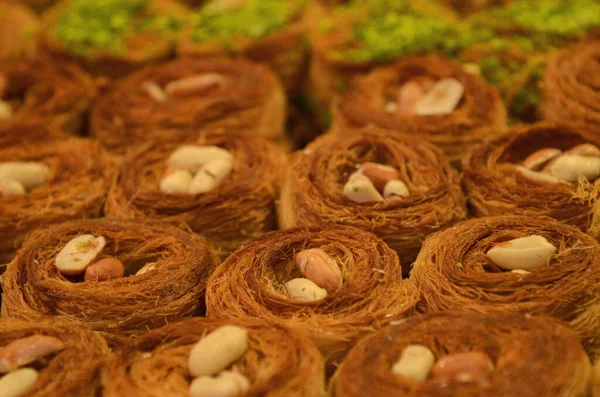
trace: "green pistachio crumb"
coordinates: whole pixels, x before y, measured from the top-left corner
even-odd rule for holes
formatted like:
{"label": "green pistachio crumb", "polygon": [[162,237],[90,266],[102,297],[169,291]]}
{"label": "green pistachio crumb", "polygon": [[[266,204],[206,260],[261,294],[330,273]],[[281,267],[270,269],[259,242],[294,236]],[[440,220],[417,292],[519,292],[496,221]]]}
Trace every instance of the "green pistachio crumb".
{"label": "green pistachio crumb", "polygon": [[177,17],[167,14],[159,16],[148,12],[150,0],[72,0],[59,17],[56,24],[52,29],[51,33],[71,51],[76,54],[85,57],[89,55],[91,50],[99,50],[112,55],[119,55],[126,52],[126,36],[150,30],[155,30],[165,35],[177,30],[181,27],[182,21]]}
{"label": "green pistachio crumb", "polygon": [[234,39],[241,36],[255,39],[267,36],[285,27],[305,5],[305,0],[284,1],[280,0],[248,0],[243,6],[229,11],[215,11],[208,9],[201,9],[193,15],[193,21],[196,27],[192,35],[192,39],[197,42],[210,41],[219,41],[231,45]]}

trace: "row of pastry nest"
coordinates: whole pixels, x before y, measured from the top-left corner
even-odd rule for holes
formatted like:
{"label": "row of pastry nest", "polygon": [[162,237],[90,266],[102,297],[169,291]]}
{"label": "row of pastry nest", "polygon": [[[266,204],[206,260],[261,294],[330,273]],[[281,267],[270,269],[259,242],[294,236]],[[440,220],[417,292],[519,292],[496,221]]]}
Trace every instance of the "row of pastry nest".
{"label": "row of pastry nest", "polygon": [[[313,360],[311,383],[302,377],[300,395],[324,395],[323,364],[340,365],[330,385],[331,396],[354,396],[375,387],[379,396],[405,389],[446,390],[505,393],[507,361],[514,362],[516,353],[505,346],[520,346],[514,373],[523,374],[533,360],[560,373],[561,395],[586,395],[592,388],[591,361],[597,354],[595,298],[599,284],[598,242],[583,231],[594,234],[599,140],[590,126],[544,122],[512,128],[476,149],[463,168],[465,187],[474,216],[501,215],[465,221],[467,210],[458,172],[439,148],[410,134],[373,127],[342,125],[286,160],[282,151],[255,133],[234,129],[225,112],[215,129],[147,142],[123,157],[112,157],[95,139],[65,138],[41,125],[16,120],[3,126],[0,172],[17,189],[2,196],[4,246],[9,257],[30,231],[47,225],[32,234],[10,264],[4,278],[3,317],[27,319],[31,328],[46,314],[88,325],[117,347],[114,360],[156,360],[165,361],[159,340],[179,331],[177,321],[202,313],[205,302],[210,319],[260,317],[259,324],[283,323],[313,340],[275,345],[295,347],[309,343],[308,352],[292,354]],[[224,320],[190,336],[184,333],[186,360],[179,359],[176,391],[193,395],[237,396],[273,387],[255,372],[267,363],[250,350],[249,325]],[[7,339],[8,373],[2,380],[16,397],[44,387],[40,380],[53,375],[48,366],[66,350],[58,336],[48,339],[40,328]],[[124,384],[111,384],[123,374],[120,362],[112,362],[99,379],[108,394],[160,388],[155,381],[124,378]],[[495,309],[528,315],[441,314],[412,318],[415,313],[465,309],[481,312]],[[546,338],[559,338],[568,349],[540,352],[537,348],[524,360],[523,344],[546,345]],[[133,99],[147,105],[157,102],[147,88],[147,73],[132,81],[140,86]],[[458,342],[432,331],[457,323],[463,326],[452,330],[466,339]],[[225,255],[242,245],[220,265],[210,245],[189,230],[206,237]],[[260,236],[275,227],[275,205],[281,227],[313,226],[317,229],[291,229]],[[549,319],[533,317],[529,314],[547,314],[567,322],[576,333]],[[525,391],[531,377],[511,379],[512,388]],[[427,64],[447,64],[450,70],[461,69],[447,60],[427,57]],[[109,217],[87,221],[59,222],[104,214]],[[156,218],[183,226],[184,231],[147,218]],[[473,323],[485,326],[474,340]],[[336,222],[360,229],[325,227]],[[189,61],[178,61],[158,68],[186,65]],[[490,328],[501,336],[490,344]],[[416,258],[410,278],[401,279]],[[573,368],[563,368],[567,351]],[[194,368],[198,362],[211,366],[205,371]],[[556,384],[554,380],[540,381],[538,387]],[[417,328],[421,337],[404,338]],[[363,378],[364,368],[378,369]],[[406,60],[412,67],[424,59]],[[537,215],[552,215],[562,223]],[[237,63],[219,59],[218,65]],[[385,375],[387,382],[371,382]],[[372,196],[359,195],[365,187]],[[508,213],[530,215],[509,218]]]}
{"label": "row of pastry nest", "polygon": [[[400,256],[408,270],[426,236],[470,216],[513,214],[551,216],[597,236],[598,222],[595,209],[598,192],[596,181],[600,173],[600,153],[593,110],[587,111],[591,84],[586,80],[572,80],[571,75],[587,75],[600,48],[598,42],[584,41],[564,50],[549,66],[545,81],[550,122],[508,127],[505,109],[496,90],[479,77],[453,61],[437,56],[410,57],[358,77],[332,105],[333,125],[326,134],[288,157],[281,148],[290,148],[285,135],[287,112],[284,90],[273,72],[263,65],[242,59],[182,59],[147,67],[108,86],[97,88],[91,78],[74,64],[39,60],[8,65],[0,79],[6,108],[12,108],[0,134],[0,176],[2,180],[3,217],[1,252],[5,263],[31,230],[54,221],[105,216],[136,219],[147,217],[180,224],[208,238],[225,256],[244,243],[272,229],[335,223],[361,227],[384,239]],[[579,124],[560,114],[559,107],[576,116]],[[91,139],[68,135],[85,129]],[[462,169],[462,176],[449,165]]]}
{"label": "row of pastry nest", "polygon": [[[75,60],[96,76],[122,77],[143,66],[175,57],[238,55],[267,64],[280,78],[287,92],[295,97],[296,112],[312,107],[323,124],[327,119],[328,105],[335,93],[342,91],[351,76],[376,66],[416,54],[437,53],[466,64],[469,70],[478,72],[499,90],[512,116],[529,121],[535,118],[540,96],[537,85],[548,58],[558,49],[583,39],[596,37],[600,25],[598,4],[592,0],[572,2],[556,0],[530,1],[423,1],[418,3],[402,0],[323,1],[323,3],[347,3],[331,9],[321,6],[319,1],[297,0],[219,0],[203,2],[191,1],[191,9],[174,0],[65,0],[46,11],[37,30],[34,16],[22,10],[11,10],[9,3],[3,4],[0,15],[4,15],[7,32],[2,48],[7,52],[1,58],[33,54],[37,51],[58,60]],[[484,9],[470,18],[462,18],[449,6],[476,6]],[[25,1],[33,5],[53,3],[45,0]]]}
{"label": "row of pastry nest", "polygon": [[[590,396],[598,385],[590,363],[599,357],[597,298],[600,286],[600,243],[580,230],[546,217],[499,216],[467,220],[427,238],[408,279],[403,279],[398,255],[384,242],[369,232],[350,227],[295,228],[272,232],[239,248],[220,265],[215,251],[204,239],[168,224],[144,220],[131,221],[104,219],[70,221],[38,230],[29,237],[5,273],[0,339],[0,392],[10,397],[43,395],[49,391],[109,396],[179,395],[232,397],[264,393],[274,396],[362,396],[368,389],[372,396],[403,395],[427,395],[450,392],[456,395],[554,394],[560,396]],[[531,389],[531,378],[542,366],[544,374]],[[70,382],[56,381],[67,375]]]}

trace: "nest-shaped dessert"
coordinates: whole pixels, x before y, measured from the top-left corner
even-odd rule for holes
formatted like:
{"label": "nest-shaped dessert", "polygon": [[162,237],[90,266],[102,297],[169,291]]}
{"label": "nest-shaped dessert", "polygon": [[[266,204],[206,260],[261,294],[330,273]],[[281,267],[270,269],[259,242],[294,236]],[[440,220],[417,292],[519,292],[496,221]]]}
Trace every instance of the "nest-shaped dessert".
{"label": "nest-shaped dessert", "polygon": [[[38,230],[31,235],[10,264],[4,276],[3,316],[35,321],[42,315],[51,315],[73,322],[81,323],[102,334],[111,345],[117,345],[132,337],[169,323],[190,317],[203,309],[203,299],[207,278],[218,262],[213,249],[204,239],[169,225],[150,221],[123,221],[106,219],[72,221]],[[125,276],[104,281],[82,281],[79,276],[66,276],[60,272],[55,264],[55,257],[71,239],[84,234],[104,237],[107,243],[100,255],[109,255],[121,261],[125,268]],[[154,263],[154,269],[133,277],[141,268],[150,263]]]}
{"label": "nest-shaped dessert", "polygon": [[[149,139],[175,139],[190,129],[201,129],[250,130],[276,140],[284,134],[286,100],[282,87],[277,78],[267,67],[241,59],[235,60],[216,58],[212,59],[184,59],[146,68],[117,83],[104,95],[99,98],[91,113],[91,134],[111,150],[122,152],[128,147],[145,142]],[[146,90],[146,83],[154,83],[161,89],[171,81],[203,75],[208,81],[204,87],[200,87],[186,95],[170,96],[163,101],[155,99]]]}
{"label": "nest-shaped dessert", "polygon": [[470,23],[471,36],[476,39],[462,51],[459,57],[463,62],[472,62],[479,65],[482,75],[499,90],[512,117],[528,122],[540,119],[540,103],[542,96],[540,85],[549,56],[558,49],[586,38],[598,37],[600,33],[600,20],[596,17],[600,12],[600,4],[594,0],[581,0],[577,2],[554,0],[531,1],[525,0],[511,0],[504,6],[489,7],[471,18]]}
{"label": "nest-shaped dessert", "polygon": [[308,51],[306,36],[310,21],[316,18],[316,11],[312,3],[301,0],[249,0],[232,9],[219,9],[218,2],[208,3],[194,13],[183,30],[178,45],[178,55],[185,57],[204,57],[232,55],[245,57],[269,66],[280,78],[287,92],[296,93],[302,90],[307,67]]}
{"label": "nest-shaped dessert", "polygon": [[[106,214],[120,218],[154,218],[177,224],[185,224],[193,231],[209,239],[216,247],[221,249],[220,255],[226,255],[244,243],[276,228],[275,199],[278,193],[278,180],[286,162],[284,154],[276,147],[262,137],[241,132],[224,134],[216,133],[199,133],[195,139],[154,143],[143,146],[129,155],[122,164],[119,175],[110,190],[106,206]],[[190,145],[217,146],[228,150],[235,158],[233,170],[215,189],[202,194],[169,194],[159,190],[159,183],[166,168],[167,158],[180,147]]]}
{"label": "nest-shaped dessert", "polygon": [[124,346],[116,352],[103,369],[102,379],[103,397],[145,397],[149,395],[164,397],[188,394],[189,376],[186,358],[196,342],[206,335],[222,326],[233,325],[244,328],[248,331],[248,349],[245,355],[235,363],[235,368],[250,380],[251,386],[244,396],[295,397],[325,397],[323,360],[315,346],[306,338],[280,325],[265,321],[230,319],[223,320],[199,318],[193,318],[154,330]]}
{"label": "nest-shaped dessert", "polygon": [[122,77],[143,66],[171,58],[175,55],[175,42],[178,31],[182,26],[188,11],[186,7],[173,0],[93,0],[62,0],[43,14],[41,22],[40,43],[40,50],[54,58],[76,60],[94,75],[106,76],[112,78]]}
{"label": "nest-shaped dessert", "polygon": [[464,182],[471,206],[477,216],[490,216],[510,214],[531,216],[542,215],[551,217],[575,226],[595,236],[600,235],[600,214],[597,208],[597,202],[600,190],[596,182],[591,183],[583,180],[577,183],[556,183],[531,179],[521,171],[520,164],[537,151],[547,148],[555,148],[565,152],[579,145],[590,144],[600,147],[600,136],[587,126],[546,122],[529,125],[524,125],[512,128],[505,135],[482,146],[474,152],[464,168]]}
{"label": "nest-shaped dessert", "polygon": [[[516,312],[535,315],[548,315],[566,322],[579,333],[584,346],[592,356],[598,355],[600,344],[599,332],[600,250],[600,246],[596,240],[573,226],[569,226],[547,217],[500,216],[472,219],[432,236],[425,242],[410,274],[421,292],[420,309],[425,312],[435,312],[449,310],[484,312],[489,311]],[[547,265],[535,268],[524,274],[504,270],[489,259],[486,253],[496,245],[507,241],[534,235],[540,235],[556,248]]]}
{"label": "nest-shaped dessert", "polygon": [[600,129],[600,40],[594,41],[584,41],[567,48],[558,53],[548,62],[542,82],[542,101],[540,105],[542,115],[544,119],[559,122],[570,122],[585,123],[591,128]]}
{"label": "nest-shaped dessert", "polygon": [[[320,138],[292,157],[284,183],[278,208],[279,222],[281,229],[296,226],[316,226],[332,224],[341,224],[356,227],[373,233],[384,240],[390,247],[398,252],[403,267],[406,273],[427,235],[460,221],[466,217],[465,199],[461,191],[458,174],[451,167],[448,160],[438,148],[428,143],[415,140],[413,136],[391,133],[370,127],[356,131],[336,131],[340,134]],[[344,194],[344,184],[359,165],[366,162],[375,162],[396,168],[410,192],[409,196],[392,200],[359,203],[351,200]]]}
{"label": "nest-shaped dessert", "polygon": [[333,9],[311,33],[311,58],[309,67],[310,93],[319,113],[321,122],[326,123],[331,102],[337,93],[343,92],[352,76],[365,72],[376,66],[392,62],[406,56],[418,54],[441,54],[449,56],[456,55],[459,49],[466,45],[468,35],[464,34],[451,7],[436,1],[425,0],[417,2],[406,0],[364,0],[349,2]]}
{"label": "nest-shaped dessert", "polygon": [[[226,259],[215,271],[209,281],[206,296],[208,317],[227,319],[234,318],[262,318],[285,324],[304,333],[314,341],[328,360],[333,363],[339,360],[359,338],[385,324],[392,319],[410,315],[419,296],[413,285],[403,280],[401,268],[397,255],[381,240],[367,232],[352,228],[327,228],[298,228],[270,233],[243,246]],[[319,248],[330,256],[340,268],[343,279],[343,285],[323,299],[311,302],[302,302],[288,298],[286,282],[303,276],[293,261],[295,254],[303,250]]]}
{"label": "nest-shaped dessert", "polygon": [[113,174],[113,163],[98,143],[78,138],[39,140],[34,144],[26,138],[33,137],[35,133],[25,136],[25,141],[12,133],[16,130],[27,134],[30,127],[23,128],[15,127],[9,136],[4,137],[0,133],[0,143],[16,143],[0,147],[0,162],[40,162],[49,168],[47,182],[21,195],[0,196],[0,233],[3,237],[0,242],[0,264],[8,262],[28,234],[37,228],[55,223],[73,219],[100,217]]}
{"label": "nest-shaped dessert", "polygon": [[[367,389],[371,397],[404,396],[459,396],[463,397],[486,396],[511,396],[534,397],[538,396],[581,397],[589,396],[592,380],[591,365],[574,332],[562,323],[547,317],[527,316],[516,314],[484,314],[447,312],[412,318],[400,324],[390,326],[360,341],[350,353],[333,380],[331,397],[362,397]],[[429,348],[438,360],[447,355],[474,352],[486,354],[492,361],[494,368],[486,382],[468,381],[446,381],[433,379],[417,382],[393,373],[392,366],[407,346],[416,344]]]}
{"label": "nest-shaped dessert", "polygon": [[16,319],[4,318],[0,320],[0,348],[18,340],[36,335],[41,335],[55,338],[64,343],[64,349],[38,360],[27,367],[34,368],[39,371],[39,376],[33,387],[28,390],[27,397],[71,396],[94,397],[100,385],[99,379],[101,366],[109,353],[105,340],[98,334],[85,327],[64,322],[50,318],[41,319],[34,322],[28,322]]}
{"label": "nest-shaped dessert", "polygon": [[87,111],[96,94],[96,86],[92,79],[82,69],[72,62],[56,62],[46,59],[34,59],[36,60],[10,62],[0,66],[0,78],[4,84],[0,90],[0,95],[3,101],[9,103],[13,110],[10,119],[27,121],[36,120],[53,128],[61,129],[74,134],[82,132]]}
{"label": "nest-shaped dessert", "polygon": [[[461,65],[450,60],[435,56],[405,58],[393,65],[373,70],[367,75],[356,78],[336,102],[334,110],[334,132],[337,125],[357,127],[368,125],[376,125],[389,130],[405,132],[435,144],[442,149],[452,161],[458,161],[486,140],[501,134],[506,127],[507,120],[505,108],[497,91],[480,77],[464,71]],[[395,104],[405,83],[418,81],[419,79],[434,82],[443,79],[454,79],[462,84],[464,92],[457,107],[451,112],[446,114],[422,115],[403,112],[396,107],[391,109],[389,104]],[[346,133],[345,128],[341,127],[341,133]]]}
{"label": "nest-shaped dessert", "polygon": [[37,16],[27,7],[21,4],[10,2],[2,2],[0,5],[0,57],[3,61],[16,59],[31,58],[36,54],[37,46],[38,20]]}

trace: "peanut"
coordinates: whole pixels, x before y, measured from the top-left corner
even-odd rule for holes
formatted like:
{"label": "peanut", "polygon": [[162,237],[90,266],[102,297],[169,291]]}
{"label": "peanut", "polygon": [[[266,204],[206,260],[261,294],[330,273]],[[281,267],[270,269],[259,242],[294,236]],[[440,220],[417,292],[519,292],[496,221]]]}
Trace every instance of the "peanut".
{"label": "peanut", "polygon": [[1,100],[0,101],[0,119],[8,119],[12,117],[14,113],[14,111],[12,105],[8,102]]}
{"label": "peanut", "polygon": [[312,302],[324,299],[327,295],[327,291],[321,288],[309,279],[303,278],[295,278],[285,283],[284,286],[289,297],[293,301],[306,303],[307,302]]}
{"label": "peanut", "polygon": [[196,377],[191,384],[189,390],[191,397],[236,397],[243,393],[239,383],[237,380],[227,376],[214,378],[206,376]]}
{"label": "peanut", "polygon": [[207,376],[215,374],[225,369],[245,354],[248,346],[248,332],[244,328],[227,325],[219,328],[201,339],[191,350],[188,361],[188,366],[190,373],[194,376]]}
{"label": "peanut", "polygon": [[487,252],[487,257],[498,266],[504,269],[511,270],[530,270],[547,265],[557,248],[542,236],[538,235],[532,235],[527,237],[519,238],[498,244]]}
{"label": "peanut", "polygon": [[81,235],[69,241],[58,254],[55,259],[55,265],[60,272],[67,275],[75,275],[83,273],[90,263],[97,257],[104,247],[107,242],[103,236],[95,237],[92,235]]}
{"label": "peanut", "polygon": [[157,265],[157,263],[155,262],[150,262],[152,263],[148,263],[138,270],[135,276],[139,276],[152,271],[156,269]]}
{"label": "peanut", "polygon": [[576,155],[596,157],[600,157],[600,150],[597,146],[592,144],[587,143],[585,144],[581,144],[574,147],[566,151],[565,154],[572,154]]}
{"label": "peanut", "polygon": [[25,193],[25,190],[23,186],[20,182],[10,179],[0,179],[0,196],[21,195]]}
{"label": "peanut", "polygon": [[368,162],[362,164],[358,171],[369,178],[373,184],[379,191],[383,190],[386,184],[392,180],[398,180],[400,175],[398,171],[393,167],[381,164]]}
{"label": "peanut", "polygon": [[393,365],[391,370],[395,374],[409,379],[415,381],[421,382],[427,379],[432,368],[433,368],[435,360],[434,354],[427,347],[420,345],[408,345],[402,352],[400,357]]}
{"label": "peanut", "polygon": [[0,347],[0,373],[5,373],[16,370],[18,368],[36,361],[48,355],[64,349],[65,347],[64,343],[59,339],[49,336],[36,334],[31,336],[19,339],[12,342],[7,345]]}
{"label": "peanut", "polygon": [[154,101],[159,102],[164,102],[168,99],[166,94],[160,86],[154,82],[149,81],[142,84],[142,88]]}
{"label": "peanut", "polygon": [[450,355],[442,358],[437,362],[432,371],[432,379],[438,381],[451,381],[481,383],[489,382],[489,378],[494,369],[494,365],[488,356],[480,352],[468,352],[466,353],[459,353]]}
{"label": "peanut", "polygon": [[25,397],[27,392],[34,386],[38,378],[38,373],[36,370],[29,368],[22,368],[9,373],[0,378],[0,397]]}
{"label": "peanut", "polygon": [[165,87],[166,94],[171,97],[184,97],[199,94],[212,87],[225,85],[226,81],[225,77],[220,74],[214,73],[205,73],[184,78],[169,82]]}
{"label": "peanut", "polygon": [[0,179],[9,179],[17,181],[22,184],[27,191],[42,185],[48,180],[49,168],[44,164],[37,162],[5,162],[0,164]]}
{"label": "peanut", "polygon": [[342,276],[341,271],[334,259],[330,257],[327,253],[320,249],[308,249],[300,252],[295,255],[295,261],[303,275],[321,288],[325,289],[329,293],[335,292],[342,284]]}
{"label": "peanut", "polygon": [[530,170],[536,171],[542,168],[542,166],[554,158],[562,154],[561,150],[554,148],[544,148],[546,149],[541,149],[535,152],[530,155],[522,162],[522,166]]}
{"label": "peanut", "polygon": [[174,170],[164,177],[160,182],[159,188],[163,192],[169,194],[187,194],[193,178],[191,173],[186,170]]}
{"label": "peanut", "polygon": [[108,258],[104,258],[95,263],[92,264],[85,269],[84,281],[105,281],[113,279],[120,278],[124,276],[125,270],[124,266],[118,259],[109,257]]}
{"label": "peanut", "polygon": [[526,178],[532,181],[546,183],[563,183],[560,180],[550,175],[543,173],[532,171],[528,169],[521,166],[517,166],[516,168],[519,173]]}
{"label": "peanut", "polygon": [[424,98],[426,94],[425,90],[416,82],[412,81],[409,81],[402,86],[398,92],[397,100],[398,104],[398,113],[406,115],[414,115],[416,112],[416,104]]}
{"label": "peanut", "polygon": [[233,168],[233,161],[230,159],[216,160],[206,164],[196,175],[190,184],[189,191],[190,194],[199,194],[208,192],[218,187],[221,183],[231,172]]}
{"label": "peanut", "polygon": [[458,80],[451,78],[446,78],[440,80],[434,84],[424,97],[416,104],[416,114],[421,115],[438,115],[449,114],[455,110],[464,94],[464,87]]}
{"label": "peanut", "polygon": [[381,195],[370,180],[358,179],[356,180],[347,182],[344,187],[343,192],[346,197],[355,202],[361,203],[370,202],[374,202],[383,201],[383,197]]}
{"label": "peanut", "polygon": [[203,146],[185,145],[182,146],[172,153],[167,162],[168,167],[175,169],[184,169],[194,173],[198,172],[205,164],[218,160],[229,160],[233,162],[234,158],[232,154],[225,149],[215,146]]}
{"label": "peanut", "polygon": [[242,374],[237,372],[231,371],[222,371],[216,378],[228,378],[234,380],[238,385],[241,392],[243,393],[247,392],[250,387],[250,382],[248,378]]}
{"label": "peanut", "polygon": [[403,197],[409,197],[410,193],[408,186],[401,180],[390,180],[385,186],[383,193],[384,198],[388,198],[391,196],[395,195]]}
{"label": "peanut", "polygon": [[562,155],[549,164],[544,170],[549,172],[553,176],[559,180],[571,183],[577,182],[580,175],[584,176],[587,180],[593,180],[600,176],[600,157],[593,157],[577,155]]}

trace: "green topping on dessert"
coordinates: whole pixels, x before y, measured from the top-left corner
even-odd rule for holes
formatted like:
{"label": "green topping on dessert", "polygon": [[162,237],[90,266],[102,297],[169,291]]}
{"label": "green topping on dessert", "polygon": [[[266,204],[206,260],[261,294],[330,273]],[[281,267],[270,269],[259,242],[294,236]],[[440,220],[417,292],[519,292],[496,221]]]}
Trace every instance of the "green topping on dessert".
{"label": "green topping on dessert", "polygon": [[528,42],[531,47],[540,50],[548,50],[566,44],[565,40],[572,41],[583,37],[588,30],[600,26],[600,3],[596,0],[567,1],[553,0],[539,0],[537,1],[520,1],[512,3],[506,7],[495,7],[481,13],[473,18],[472,25],[474,30],[486,30],[510,37],[524,42]]}
{"label": "green topping on dessert", "polygon": [[235,38],[244,37],[255,39],[267,36],[285,27],[304,6],[305,1],[263,0],[249,0],[237,9],[226,11],[215,11],[208,8],[199,10],[193,17],[193,22],[196,28],[192,34],[192,39],[197,42],[210,41],[220,41],[231,46]]}
{"label": "green topping on dessert", "polygon": [[578,37],[591,28],[600,25],[600,3],[595,0],[561,1],[542,0],[540,1],[520,1],[512,4],[506,8],[506,13],[509,19],[513,21],[520,26],[526,28],[542,33],[555,34]]}
{"label": "green topping on dessert", "polygon": [[353,42],[350,48],[338,50],[331,54],[334,58],[348,60],[354,62],[386,61],[406,54],[417,53],[439,53],[451,56],[455,55],[470,42],[471,36],[466,28],[454,20],[451,14],[446,15],[432,4],[429,12],[411,5],[408,1],[389,2],[384,0],[372,0],[367,14],[364,19],[353,26]]}
{"label": "green topping on dessert", "polygon": [[81,56],[88,56],[91,50],[99,50],[114,55],[119,55],[126,52],[126,37],[133,34],[149,31],[156,31],[164,35],[170,34],[181,27],[182,21],[176,17],[168,14],[157,16],[148,11],[149,0],[72,0],[69,4],[67,9],[59,16],[57,22],[52,31],[55,37],[74,53]]}

